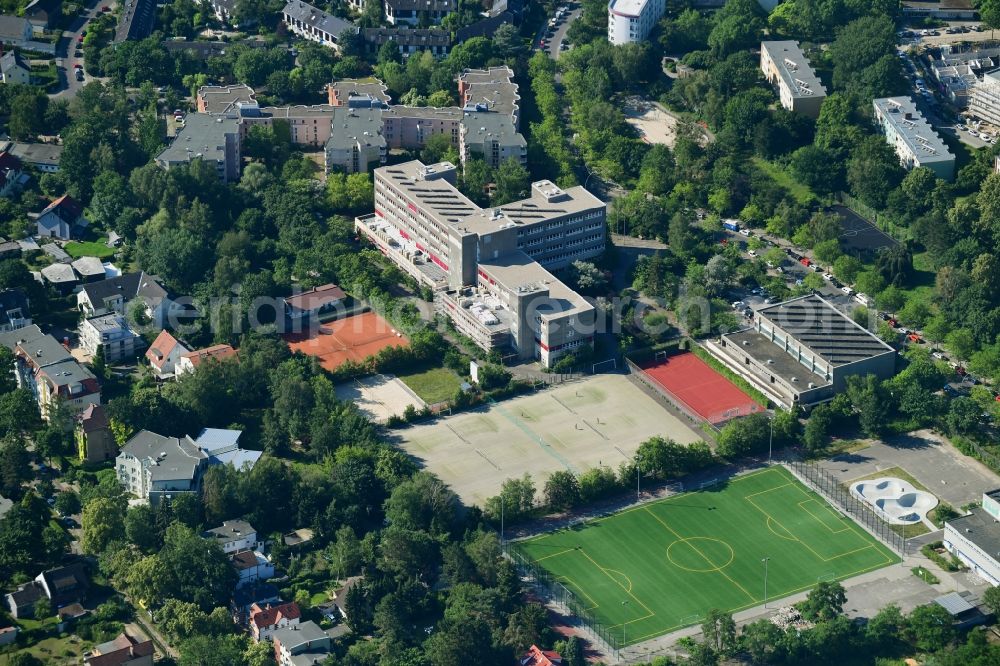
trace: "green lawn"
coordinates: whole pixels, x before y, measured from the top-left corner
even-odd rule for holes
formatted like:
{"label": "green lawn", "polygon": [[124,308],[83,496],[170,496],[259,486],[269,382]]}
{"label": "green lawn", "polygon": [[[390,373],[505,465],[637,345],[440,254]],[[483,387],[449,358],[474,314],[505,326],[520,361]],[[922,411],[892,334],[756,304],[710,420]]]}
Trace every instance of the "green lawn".
{"label": "green lawn", "polygon": [[426,403],[431,405],[453,399],[462,382],[452,370],[445,368],[433,368],[422,372],[406,375],[398,375],[399,379],[404,383]]}
{"label": "green lawn", "polygon": [[589,522],[583,527],[565,529],[519,542],[514,547],[569,588],[586,611],[616,638],[624,631],[627,645],[700,622],[711,608],[738,611],[764,602],[764,558],[768,558],[767,598],[775,599],[812,588],[818,581],[843,579],[900,561],[897,556],[854,522],[837,511],[782,467],[772,467],[709,489],[682,494]]}
{"label": "green lawn", "polygon": [[802,205],[808,205],[817,198],[809,187],[799,182],[786,170],[774,163],[759,157],[753,157],[754,164],[768,175],[779,185],[788,190],[795,200]]}
{"label": "green lawn", "polygon": [[112,257],[115,251],[106,245],[106,238],[102,241],[92,241],[82,242],[72,241],[67,243],[64,248],[67,253],[75,259],[85,256],[90,256],[105,259]]}
{"label": "green lawn", "polygon": [[[80,663],[84,652],[90,648],[90,644],[73,635],[62,637],[53,637],[44,639],[35,644],[21,650],[35,657],[45,664],[50,665],[75,665]],[[13,655],[20,651],[14,651],[8,653],[0,654],[0,666],[6,666],[10,661]]]}

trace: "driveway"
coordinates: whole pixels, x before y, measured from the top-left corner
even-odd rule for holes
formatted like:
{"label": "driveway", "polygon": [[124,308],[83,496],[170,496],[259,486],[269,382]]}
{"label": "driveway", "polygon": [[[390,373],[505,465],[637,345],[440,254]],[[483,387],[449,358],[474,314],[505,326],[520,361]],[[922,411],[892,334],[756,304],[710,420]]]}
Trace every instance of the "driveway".
{"label": "driveway", "polygon": [[843,483],[893,467],[901,467],[942,500],[957,508],[968,503],[981,500],[983,493],[1000,487],[1000,478],[979,462],[961,453],[941,437],[929,431],[923,430],[906,435],[890,438],[885,441],[873,441],[871,445],[857,452],[840,455],[820,463],[823,468]]}

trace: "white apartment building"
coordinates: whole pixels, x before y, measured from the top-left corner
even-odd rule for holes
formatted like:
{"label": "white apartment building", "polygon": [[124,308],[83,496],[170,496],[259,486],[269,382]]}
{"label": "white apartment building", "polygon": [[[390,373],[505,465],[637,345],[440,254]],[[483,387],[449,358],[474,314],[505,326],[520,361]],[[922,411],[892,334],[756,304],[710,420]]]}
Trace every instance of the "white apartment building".
{"label": "white apartment building", "polygon": [[985,74],[982,80],[973,85],[968,92],[968,109],[971,114],[978,119],[1000,127],[1000,69]]}
{"label": "white apartment building", "polygon": [[1000,516],[1000,489],[984,493],[981,507],[974,507],[969,514],[946,522],[943,535],[943,543],[950,552],[957,557],[978,576],[994,586],[1000,585]]}
{"label": "white apartment building", "polygon": [[874,118],[889,143],[899,157],[901,165],[907,169],[926,167],[932,170],[938,177],[949,181],[953,179],[955,168],[955,157],[949,150],[941,138],[925,120],[910,97],[901,96],[873,99]]}
{"label": "white apartment building", "polygon": [[766,79],[777,88],[782,106],[788,110],[817,118],[822,104],[826,96],[825,88],[811,67],[808,60],[800,48],[797,41],[765,41],[761,43],[761,58],[760,67]]}
{"label": "white apartment building", "polygon": [[563,354],[592,341],[595,318],[594,308],[548,271],[567,267],[572,261],[600,256],[605,246],[605,204],[580,186],[563,191],[547,180],[533,183],[529,198],[484,211],[455,188],[456,167],[448,162],[428,166],[415,161],[375,170],[375,214],[356,219],[356,228],[404,271],[435,290],[439,308],[484,349],[500,348],[525,359],[536,358],[547,366]]}
{"label": "white apartment building", "polygon": [[143,343],[142,337],[131,329],[123,316],[117,313],[111,313],[84,320],[79,327],[80,346],[94,357],[101,350],[106,362],[114,362],[135,357]]}
{"label": "white apartment building", "polygon": [[132,494],[141,499],[147,499],[153,507],[162,499],[170,499],[178,495],[198,491],[202,473],[207,464],[208,457],[190,437],[179,438],[162,436],[143,429],[132,437],[123,447],[116,459],[116,469],[119,482]]}
{"label": "white apartment building", "polygon": [[665,11],[665,0],[610,0],[608,7],[608,41],[615,45],[620,45],[644,41]]}
{"label": "white apartment building", "polygon": [[300,0],[289,0],[282,11],[282,18],[289,30],[298,35],[339,51],[338,41],[341,34],[346,30],[357,33],[360,29],[353,24],[341,18],[332,15]]}

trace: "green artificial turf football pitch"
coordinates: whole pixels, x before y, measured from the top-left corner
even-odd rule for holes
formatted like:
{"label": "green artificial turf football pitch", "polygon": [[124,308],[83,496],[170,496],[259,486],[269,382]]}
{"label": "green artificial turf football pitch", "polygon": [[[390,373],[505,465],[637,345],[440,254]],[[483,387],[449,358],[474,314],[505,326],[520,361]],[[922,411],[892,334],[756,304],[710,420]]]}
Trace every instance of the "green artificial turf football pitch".
{"label": "green artificial turf football pitch", "polygon": [[576,526],[514,543],[514,548],[570,590],[589,616],[604,626],[619,645],[623,629],[625,645],[636,643],[701,621],[709,610],[715,608],[733,612],[758,605],[764,602],[764,558],[767,558],[767,599],[775,599],[812,588],[818,582],[847,578],[900,561],[896,555],[853,521],[803,485],[787,469],[777,466],[738,477],[708,489],[680,494]]}

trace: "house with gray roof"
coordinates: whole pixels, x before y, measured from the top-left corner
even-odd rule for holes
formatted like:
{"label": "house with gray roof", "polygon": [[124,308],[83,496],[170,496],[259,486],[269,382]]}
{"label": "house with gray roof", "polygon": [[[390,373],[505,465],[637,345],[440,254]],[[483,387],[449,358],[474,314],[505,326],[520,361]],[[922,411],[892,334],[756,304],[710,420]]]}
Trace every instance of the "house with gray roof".
{"label": "house with gray roof", "polygon": [[62,0],[31,0],[24,9],[24,17],[31,23],[34,28],[42,30],[53,27],[62,15]]}
{"label": "house with gray roof", "polygon": [[161,328],[165,327],[172,313],[177,312],[178,306],[170,298],[167,291],[160,285],[155,276],[139,271],[85,284],[77,294],[77,308],[85,317],[90,318],[110,313],[127,314],[128,304],[138,299],[145,303],[145,314],[152,320],[153,324]]}
{"label": "house with gray roof", "polygon": [[279,666],[309,666],[320,663],[326,659],[332,647],[330,636],[313,621],[307,621],[294,625],[290,625],[276,630],[271,637],[275,647],[275,653]]}
{"label": "house with gray roof", "polygon": [[31,24],[28,19],[21,17],[9,15],[0,15],[0,43],[6,44],[10,47],[19,47],[31,41],[33,33],[33,29]]}
{"label": "house with gray roof", "polygon": [[17,50],[12,49],[0,57],[0,82],[7,84],[14,83],[25,85],[30,84],[30,66]]}
{"label": "house with gray roof", "polygon": [[169,499],[180,494],[193,493],[199,491],[201,477],[207,462],[207,456],[190,437],[179,438],[163,436],[143,429],[126,442],[116,459],[117,478],[130,493],[147,501],[155,507],[162,499]]}

